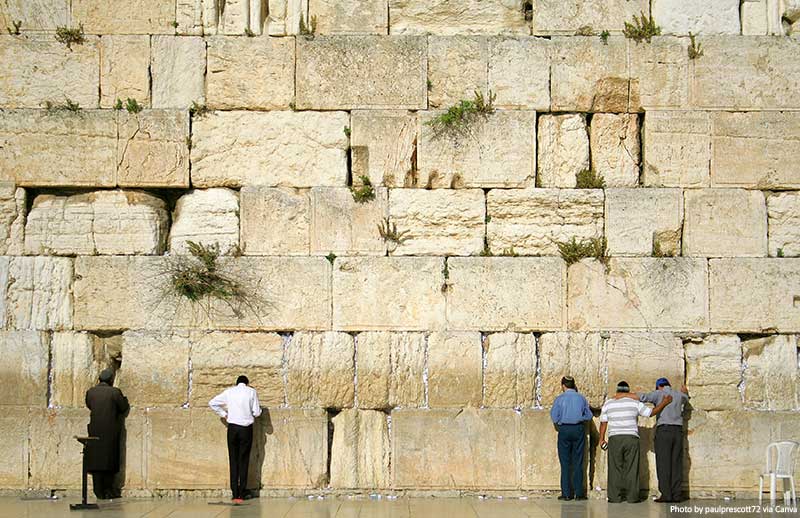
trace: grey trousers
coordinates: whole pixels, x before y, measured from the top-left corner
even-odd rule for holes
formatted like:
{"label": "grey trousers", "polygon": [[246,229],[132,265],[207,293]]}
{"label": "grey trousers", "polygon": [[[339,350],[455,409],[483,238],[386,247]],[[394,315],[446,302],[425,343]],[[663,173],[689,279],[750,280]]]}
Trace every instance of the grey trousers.
{"label": "grey trousers", "polygon": [[640,501],[639,494],[639,476],[640,450],[639,437],[631,435],[617,435],[609,438],[608,443],[608,502],[620,502],[624,499],[631,503]]}

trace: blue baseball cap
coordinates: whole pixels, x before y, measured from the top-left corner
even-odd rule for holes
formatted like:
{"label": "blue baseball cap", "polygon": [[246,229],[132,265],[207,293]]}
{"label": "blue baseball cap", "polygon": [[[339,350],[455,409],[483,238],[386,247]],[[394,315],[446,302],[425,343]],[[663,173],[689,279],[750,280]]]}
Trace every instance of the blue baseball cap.
{"label": "blue baseball cap", "polygon": [[656,382],[656,389],[657,389],[662,386],[671,386],[671,385],[668,379],[664,377],[660,377]]}

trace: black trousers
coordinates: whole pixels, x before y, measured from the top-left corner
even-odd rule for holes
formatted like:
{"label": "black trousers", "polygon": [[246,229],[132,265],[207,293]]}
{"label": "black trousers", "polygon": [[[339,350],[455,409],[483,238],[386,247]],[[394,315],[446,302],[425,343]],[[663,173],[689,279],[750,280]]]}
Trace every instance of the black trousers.
{"label": "black trousers", "polygon": [[583,468],[586,434],[585,425],[581,424],[563,424],[558,426],[558,434],[557,447],[561,470],[561,488],[562,496],[570,498],[575,497],[586,497],[584,487]]}
{"label": "black trousers", "polygon": [[253,426],[241,426],[229,423],[227,430],[227,437],[229,457],[230,479],[230,484],[232,492],[232,498],[237,499],[243,499],[246,491],[249,460],[252,445],[253,435]]}
{"label": "black trousers", "polygon": [[682,465],[683,455],[683,431],[681,425],[658,425],[656,429],[654,444],[659,491],[662,499],[673,501],[682,500],[682,479],[683,469]]}
{"label": "black trousers", "polygon": [[119,496],[114,487],[114,481],[116,472],[110,471],[91,471],[92,479],[92,485],[93,491],[97,499],[109,499]]}

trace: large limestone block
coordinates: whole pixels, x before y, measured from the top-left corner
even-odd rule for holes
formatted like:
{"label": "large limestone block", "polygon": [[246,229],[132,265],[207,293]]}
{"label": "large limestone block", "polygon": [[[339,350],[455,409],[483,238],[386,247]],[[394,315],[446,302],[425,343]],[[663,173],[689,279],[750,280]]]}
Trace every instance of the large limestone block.
{"label": "large limestone block", "polygon": [[29,441],[30,412],[28,408],[21,407],[17,408],[6,407],[0,420],[0,432],[4,438],[0,446],[3,460],[0,464],[0,485],[5,488],[28,488],[30,446]]}
{"label": "large limestone block", "polygon": [[[241,210],[241,244],[243,252],[249,255],[308,255],[310,249],[311,215],[311,197],[308,190],[257,186],[245,186],[240,190]],[[232,232],[235,227],[230,226]]]}
{"label": "large limestone block", "polygon": [[508,489],[517,487],[517,469],[518,463],[517,440],[520,423],[516,412],[512,409],[466,409],[399,410],[392,413],[392,461],[394,473],[393,486],[397,488],[426,488],[449,489],[487,488]]}
{"label": "large limestone block", "polygon": [[248,112],[216,112],[193,120],[192,183],[196,187],[255,185],[301,187],[324,186],[342,186],[346,185],[348,141],[343,129],[349,125],[349,115],[344,112],[299,112],[285,111],[264,113]]}
{"label": "large limestone block", "polygon": [[740,17],[743,35],[754,36],[764,35],[768,34],[768,0],[746,0],[741,3]]}
{"label": "large limestone block", "polygon": [[336,0],[314,0],[309,3],[309,20],[316,20],[316,34],[326,35],[331,34],[375,34],[384,35],[388,34],[389,13],[387,0],[358,0],[347,2],[340,2]]}
{"label": "large limestone block", "polygon": [[656,36],[647,44],[629,44],[631,89],[629,110],[638,112],[659,109],[673,109],[688,108],[690,104],[689,90],[691,65],[694,61],[689,59],[687,49],[689,42],[684,38],[669,36]]}
{"label": "large limestone block", "polygon": [[426,39],[421,37],[403,36],[391,38],[369,35],[357,36],[322,36],[311,39],[302,38],[297,40],[296,65],[296,103],[298,109],[328,110],[370,108],[392,108],[425,109],[427,96],[426,77],[427,62],[426,55]]}
{"label": "large limestone block", "polygon": [[336,259],[333,266],[333,324],[335,329],[346,330],[430,330],[443,328],[445,319],[445,298],[441,288],[445,283],[442,258],[408,257],[355,257]]}
{"label": "large limestone block", "polygon": [[285,395],[283,377],[284,371],[282,363],[284,338],[276,333],[209,332],[211,333],[194,333],[190,336],[191,348],[190,354],[192,378],[189,403],[193,406],[202,408],[215,396],[234,384],[239,375],[248,375],[250,386],[257,390],[260,404],[266,407],[281,406],[285,401]]}
{"label": "large limestone block", "polygon": [[506,333],[495,333],[487,336],[483,344],[485,359],[485,365],[483,375],[483,391],[482,406],[487,407],[531,408],[535,402],[537,354],[536,337],[532,334]]}
{"label": "large limestone block", "polygon": [[746,256],[758,257],[767,255],[767,212],[764,194],[759,191],[750,191],[739,189],[704,189],[700,190],[688,190],[684,193],[685,201],[685,217],[682,247],[684,256],[715,257]]}
{"label": "large limestone block", "polygon": [[640,137],[638,119],[636,114],[596,114],[592,117],[590,131],[591,163],[591,169],[603,177],[606,187],[632,187],[638,184],[641,156]]}
{"label": "large limestone block", "polygon": [[519,2],[512,0],[503,0],[488,2],[473,0],[455,3],[441,0],[389,0],[390,34],[432,34],[443,35],[466,34],[489,34],[506,33],[528,35],[529,29]]}
{"label": "large limestone block", "polygon": [[88,36],[83,44],[73,45],[70,50],[63,44],[56,42],[52,35],[39,34],[19,37],[7,35],[0,35],[0,62],[5,64],[5,71],[0,77],[0,106],[7,108],[39,108],[47,101],[57,104],[62,103],[67,99],[77,103],[83,108],[96,108],[98,104],[100,53],[98,47],[98,38]]}
{"label": "large limestone block", "polygon": [[477,255],[484,247],[486,205],[483,191],[479,189],[452,190],[448,189],[425,190],[419,189],[394,189],[390,191],[389,208],[389,218],[392,225],[397,225],[398,230],[406,232],[405,236],[407,240],[397,245],[394,250],[389,249],[393,255]]}
{"label": "large limestone block", "polygon": [[0,255],[18,255],[22,254],[24,243],[24,234],[26,219],[26,193],[24,189],[16,187],[12,184],[0,184]]}
{"label": "large limestone block", "polygon": [[608,253],[613,256],[649,256],[656,252],[656,245],[662,254],[680,255],[681,235],[683,224],[683,195],[681,189],[651,189],[605,189],[605,235],[607,239]]}
{"label": "large limestone block", "polygon": [[0,388],[0,405],[32,405],[43,407],[47,404],[48,388],[48,379],[50,338],[44,333],[33,331],[1,331],[0,335],[3,345],[3,352],[0,362]]}
{"label": "large limestone block", "polygon": [[455,330],[497,331],[560,330],[566,322],[565,306],[566,269],[562,260],[558,258],[495,257],[491,258],[448,258],[449,280],[447,294],[447,316],[448,328]]}
{"label": "large limestone block", "polygon": [[71,329],[73,322],[73,298],[72,294],[73,262],[72,258],[32,257],[13,257],[0,260],[0,314],[5,329],[60,330]]}
{"label": "large limestone block", "polygon": [[708,327],[707,268],[705,259],[679,258],[614,258],[609,260],[608,268],[593,260],[584,260],[570,266],[568,274],[568,298],[569,328],[575,330],[625,329],[630,330],[703,330]]}
{"label": "large limestone block", "polygon": [[551,72],[551,111],[597,112],[627,112],[630,105],[630,85],[627,55],[627,43],[624,38],[612,36],[604,44],[599,38],[571,37],[552,37],[553,54]]}
{"label": "large limestone block", "polygon": [[151,64],[152,86],[152,106],[156,108],[179,108],[186,109],[196,102],[201,105],[205,104],[206,44],[202,38],[190,36],[153,36],[152,41],[152,57]]}
{"label": "large limestone block", "polygon": [[294,98],[294,71],[295,59],[294,54],[295,44],[293,38],[258,38],[224,37],[220,36],[208,39],[207,105],[213,109],[288,109]]}
{"label": "large limestone block", "polygon": [[125,103],[128,98],[136,99],[140,105],[148,106],[150,98],[150,79],[149,75],[150,53],[150,37],[146,35],[108,35],[100,37],[100,108],[112,108],[118,99]]}
{"label": "large limestone block", "polygon": [[187,143],[189,136],[189,117],[186,112],[173,110],[148,110],[137,114],[119,114],[118,125],[117,162],[117,184],[123,187],[161,188],[166,187],[189,187],[189,147]]}
{"label": "large limestone block", "polygon": [[601,2],[589,2],[581,0],[537,0],[533,10],[532,33],[536,35],[553,35],[560,34],[573,36],[581,28],[588,26],[598,33],[603,30],[616,33],[622,32],[625,22],[644,12],[649,14],[650,6],[648,0],[616,0]]}
{"label": "large limestone block", "polygon": [[536,130],[536,115],[534,111],[521,110],[495,111],[485,118],[477,118],[465,131],[436,134],[429,123],[443,112],[423,112],[420,116],[418,154],[419,182],[429,187],[474,187],[478,188],[497,187],[523,187],[533,179],[535,174]]}
{"label": "large limestone block", "polygon": [[[520,476],[520,486],[525,489],[559,489],[560,473],[559,464],[553,456],[553,452],[557,452],[557,432],[553,425],[548,412],[537,410],[523,411],[520,417],[518,446],[519,450]],[[589,461],[588,465],[592,460],[591,455],[587,454]],[[588,448],[589,443],[587,438],[587,452],[592,451]]]}
{"label": "large limestone block", "polygon": [[358,374],[356,381],[356,400],[359,408],[367,408],[382,409],[398,407],[420,407],[424,405],[425,388],[424,383],[425,361],[427,345],[425,334],[418,333],[365,332],[356,336],[356,367]]}
{"label": "large limestone block", "polygon": [[788,193],[779,193],[767,195],[768,232],[769,239],[768,246],[770,256],[800,256],[800,193],[792,192]]}
{"label": "large limestone block", "polygon": [[74,407],[81,408],[85,406],[85,394],[87,390],[96,384],[100,370],[108,366],[102,346],[102,342],[92,335],[85,333],[65,332],[53,333],[50,343],[51,367],[51,384],[50,389],[51,399],[49,403],[57,407]]}
{"label": "large limestone block", "polygon": [[350,144],[354,150],[366,148],[366,156],[361,168],[358,163],[353,163],[353,179],[366,175],[373,185],[383,185],[387,187],[413,187],[418,180],[412,161],[416,151],[417,133],[417,116],[411,112],[400,110],[353,110],[351,114],[351,131]]}
{"label": "large limestone block", "polygon": [[773,335],[768,337],[746,340],[742,342],[744,369],[742,379],[744,402],[745,407],[758,410],[797,410],[800,403],[800,386],[798,382],[798,350],[800,343],[797,335]]}
{"label": "large limestone block", "polygon": [[496,95],[495,106],[502,108],[523,108],[541,111],[548,111],[550,106],[550,72],[551,50],[549,40],[539,38],[521,37],[498,37],[489,39],[488,88]]}
{"label": "large limestone block", "polygon": [[355,357],[353,337],[347,333],[333,332],[317,333],[299,332],[294,334],[286,346],[286,387],[287,401],[290,406],[303,407],[341,408],[353,406],[354,396]]}
{"label": "large limestone block", "polygon": [[85,31],[91,34],[172,34],[176,29],[172,26],[176,16],[175,0],[135,0],[131,1],[115,0],[107,0],[100,2],[93,0],[73,0],[71,5],[73,26],[83,24]]}
{"label": "large limestone block", "polygon": [[645,115],[643,138],[643,153],[644,163],[642,175],[643,185],[650,187],[705,187],[709,185],[711,153],[711,126],[709,113],[702,112],[651,111]]}
{"label": "large limestone block", "polygon": [[612,332],[607,340],[607,368],[608,396],[613,395],[618,382],[622,380],[629,382],[632,391],[644,393],[655,390],[655,381],[662,376],[668,378],[675,389],[680,389],[684,379],[684,354],[682,341],[679,337],[669,333],[635,332],[626,333]]}
{"label": "large limestone block", "polygon": [[260,35],[263,22],[263,17],[267,11],[267,0],[226,0],[223,4],[219,6],[220,12],[217,30],[220,34],[233,35],[240,35],[244,34],[249,30],[251,35]]}
{"label": "large limestone block", "polygon": [[435,332],[428,337],[427,366],[428,406],[432,408],[445,408],[480,407],[482,402],[482,352],[481,335],[477,332]]}
{"label": "large limestone block", "polygon": [[[260,418],[261,430],[256,450],[259,460],[256,464],[256,476],[260,472],[261,486],[267,488],[321,488],[327,485],[327,474],[329,447],[329,426],[325,411],[321,409],[300,410],[292,409],[266,409]],[[259,480],[258,477],[251,476],[249,480]]]}
{"label": "large limestone block", "polygon": [[93,255],[97,254],[152,255],[162,254],[165,248],[169,217],[165,203],[162,199],[144,192],[113,190],[66,196],[43,194],[35,198],[26,223],[25,253],[36,255]]}
{"label": "large limestone block", "polygon": [[430,85],[428,89],[428,107],[446,109],[462,100],[473,99],[476,91],[487,96],[488,41],[485,36],[430,36],[428,40],[428,80]]}
{"label": "large limestone block", "polygon": [[538,344],[538,363],[542,381],[538,391],[540,405],[550,407],[557,396],[561,394],[561,377],[570,375],[575,379],[578,389],[588,400],[592,407],[601,407],[607,393],[607,340],[598,333],[557,332],[558,333],[545,333],[540,336]]}
{"label": "large limestone block", "polygon": [[77,489],[81,487],[81,469],[74,469],[82,464],[82,447],[73,437],[86,435],[89,418],[89,410],[85,409],[38,409],[30,412],[30,429],[28,436],[30,457],[28,467],[29,478],[27,487],[38,489],[60,488],[67,489]]}
{"label": "large limestone block", "polygon": [[132,409],[124,421],[124,448],[121,452],[121,467],[122,475],[118,477],[122,480],[122,488],[132,490],[143,489],[147,488],[146,475],[147,477],[146,446],[148,440],[149,424],[145,409]]}
{"label": "large limestone block", "polygon": [[302,20],[308,27],[310,20],[308,15],[309,9],[309,0],[268,0],[268,16],[265,31],[271,36],[278,36],[295,35],[300,34],[300,24]]}
{"label": "large limestone block", "polygon": [[372,410],[345,409],[332,419],[333,429],[330,487],[348,489],[385,488],[389,486],[390,478],[390,452],[388,418],[383,412]]}
{"label": "large limestone block", "polygon": [[800,188],[800,172],[794,163],[794,159],[800,151],[800,112],[721,112],[712,114],[712,144],[711,175],[713,186],[728,187],[742,187],[762,189]]}
{"label": "large limestone block", "polygon": [[239,226],[239,196],[236,191],[225,188],[197,189],[181,196],[176,203],[170,235],[170,250],[175,253],[188,254],[188,240],[209,246],[218,245],[221,253],[230,253],[240,245]]}
{"label": "large limestone block", "polygon": [[800,72],[797,67],[796,57],[800,51],[800,38],[753,37],[743,38],[736,36],[718,36],[714,37],[700,37],[697,41],[702,47],[704,53],[701,59],[694,61],[691,86],[694,106],[703,109],[750,109],[755,110],[796,109],[800,107],[800,100],[795,93],[800,87]]}
{"label": "large limestone block", "polygon": [[557,242],[570,241],[573,237],[578,240],[601,237],[603,232],[603,211],[604,195],[602,190],[552,189],[540,189],[493,189],[487,193],[487,242],[493,253],[498,254],[511,249],[517,253],[535,255],[555,255],[559,254]]}
{"label": "large limestone block", "polygon": [[692,408],[704,410],[737,410],[742,408],[742,395],[738,387],[742,381],[742,347],[740,338],[736,335],[709,335],[700,341],[686,343],[685,348],[686,370],[686,384],[689,389]]}
{"label": "large limestone block", "polygon": [[[800,259],[722,259],[709,261],[709,268],[711,329],[715,331],[752,332],[761,332],[769,330],[776,330],[780,332],[800,332]],[[742,285],[744,279],[747,285]]]}
{"label": "large limestone block", "polygon": [[22,32],[33,31],[55,31],[58,26],[69,26],[69,10],[70,4],[69,0],[4,0],[0,6],[0,27],[12,28],[15,22],[23,22],[19,29]]}
{"label": "large limestone block", "polygon": [[190,341],[187,332],[161,332],[125,331],[122,340],[122,364],[116,380],[118,386],[128,398],[131,406],[138,407],[168,406],[177,407],[188,402],[190,373],[189,366]]}
{"label": "large limestone block", "polygon": [[332,252],[337,255],[385,255],[386,243],[378,228],[388,215],[388,189],[375,187],[375,199],[364,203],[355,202],[350,188],[316,187],[311,189],[311,210],[310,253],[322,255]]}
{"label": "large limestone block", "polygon": [[690,33],[695,34],[740,34],[740,0],[710,0],[702,2],[695,2],[691,0],[652,0],[652,15],[665,34],[685,35]]}
{"label": "large limestone block", "polygon": [[572,188],[576,186],[576,175],[580,172],[590,168],[589,151],[589,139],[586,126],[586,117],[582,114],[570,114],[566,115],[543,115],[539,118],[537,135],[538,139],[537,187],[561,187]]}
{"label": "large limestone block", "polygon": [[41,110],[13,110],[0,113],[0,178],[20,186],[114,187],[115,183],[116,167],[117,126],[114,113],[108,111],[56,112],[51,113]]}

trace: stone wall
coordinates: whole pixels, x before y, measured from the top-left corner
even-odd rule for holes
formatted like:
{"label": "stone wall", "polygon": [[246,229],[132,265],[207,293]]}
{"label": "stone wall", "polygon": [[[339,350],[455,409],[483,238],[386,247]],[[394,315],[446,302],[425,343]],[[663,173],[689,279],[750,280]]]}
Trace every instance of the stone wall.
{"label": "stone wall", "polygon": [[[795,0],[533,0],[347,0],[5,0],[0,2],[0,34],[0,334],[0,431],[0,488],[74,489],[79,486],[79,448],[72,436],[85,430],[84,392],[106,365],[118,368],[118,383],[134,406],[127,423],[125,474],[127,491],[215,490],[227,487],[224,428],[205,402],[245,372],[268,409],[258,423],[250,483],[267,491],[504,492],[521,493],[558,488],[555,436],[548,414],[562,375],[572,374],[593,405],[599,407],[620,378],[645,391],[662,375],[690,387],[693,410],[688,424],[687,479],[693,494],[754,491],[767,442],[800,438],[800,60],[800,7]],[[241,279],[260,303],[241,312],[222,304],[199,306],[169,295],[170,266],[186,258],[191,242],[221,247],[220,269]],[[429,123],[477,92],[494,102],[494,111],[443,137]],[[607,242],[607,258],[565,262],[559,244]],[[638,14],[653,15],[662,35],[637,43],[622,31]],[[592,487],[605,488],[605,455],[598,449],[595,419],[587,469]],[[655,487],[652,421],[643,428],[643,483]],[[577,175],[589,169],[604,178],[604,188],[577,188]],[[83,42],[60,43],[55,30],[82,27]],[[375,190],[373,200],[355,200],[367,178]],[[56,109],[69,100],[81,110]]]}

